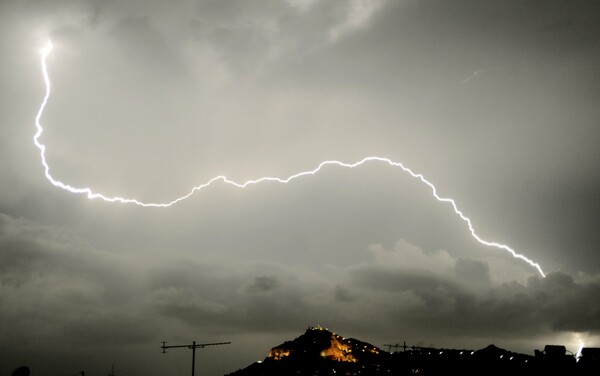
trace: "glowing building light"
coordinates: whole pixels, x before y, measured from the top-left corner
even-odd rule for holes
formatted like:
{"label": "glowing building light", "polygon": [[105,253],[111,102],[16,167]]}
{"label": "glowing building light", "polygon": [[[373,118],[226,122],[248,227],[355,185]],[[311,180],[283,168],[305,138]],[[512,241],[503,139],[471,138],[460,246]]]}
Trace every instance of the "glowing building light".
{"label": "glowing building light", "polygon": [[47,58],[53,47],[51,40],[41,51],[41,65],[43,77],[46,87],[45,94],[35,119],[36,132],[33,138],[34,143],[40,152],[41,162],[44,168],[44,172],[47,179],[52,185],[74,194],[84,194],[90,199],[99,199],[111,203],[132,204],[145,207],[167,208],[187,199],[197,192],[217,182],[231,185],[240,188],[245,188],[251,185],[267,182],[286,184],[296,179],[317,174],[326,166],[334,166],[346,168],[355,168],[371,162],[383,163],[400,170],[418,180],[430,189],[432,196],[440,202],[450,205],[456,215],[466,223],[472,237],[481,244],[490,247],[501,249],[509,253],[515,258],[522,260],[537,270],[541,276],[545,278],[545,274],[539,264],[517,252],[507,245],[482,239],[475,231],[470,219],[460,211],[453,199],[440,196],[435,186],[421,174],[415,172],[400,162],[396,162],[384,157],[369,156],[352,163],[343,162],[335,160],[327,160],[320,163],[315,168],[299,172],[284,178],[266,176],[241,182],[237,182],[223,175],[216,176],[202,184],[194,187],[186,194],[166,202],[144,202],[134,198],[128,198],[117,196],[108,196],[94,191],[88,187],[76,187],[56,179],[51,175],[49,166],[46,160],[46,146],[39,141],[43,131],[41,119],[51,93],[51,86],[46,63]]}

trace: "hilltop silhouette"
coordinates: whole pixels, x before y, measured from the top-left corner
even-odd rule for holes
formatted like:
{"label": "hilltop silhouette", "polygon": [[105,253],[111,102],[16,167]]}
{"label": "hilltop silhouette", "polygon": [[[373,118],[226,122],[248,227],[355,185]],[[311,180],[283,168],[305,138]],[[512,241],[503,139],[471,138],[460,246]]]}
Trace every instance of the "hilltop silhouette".
{"label": "hilltop silhouette", "polygon": [[548,345],[541,351],[536,350],[534,356],[512,352],[490,345],[480,350],[430,348],[402,346],[403,350],[398,352],[388,352],[366,342],[351,338],[345,338],[324,328],[319,326],[308,328],[305,333],[291,341],[287,341],[271,349],[264,360],[229,374],[228,376],[343,375],[445,375],[450,374],[473,375],[539,375],[548,374],[581,375],[598,375],[600,370],[600,348],[586,348],[578,362],[574,355],[568,354],[564,346]]}

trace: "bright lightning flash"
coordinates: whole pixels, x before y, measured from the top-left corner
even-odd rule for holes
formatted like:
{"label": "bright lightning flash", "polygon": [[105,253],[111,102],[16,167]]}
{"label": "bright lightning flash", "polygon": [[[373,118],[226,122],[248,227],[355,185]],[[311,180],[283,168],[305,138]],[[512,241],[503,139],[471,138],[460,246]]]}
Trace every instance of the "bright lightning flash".
{"label": "bright lightning flash", "polygon": [[578,338],[579,346],[578,350],[575,356],[577,362],[578,362],[582,355],[582,351],[585,346],[585,345],[582,339],[580,337]]}
{"label": "bright lightning flash", "polygon": [[45,156],[46,146],[39,141],[43,131],[40,121],[51,92],[51,85],[47,69],[46,60],[53,47],[50,40],[45,48],[41,49],[41,64],[43,76],[46,86],[46,92],[35,119],[36,132],[33,138],[34,143],[40,151],[41,161],[44,167],[46,178],[55,186],[72,193],[79,194],[86,194],[89,199],[100,199],[107,202],[127,204],[133,204],[144,207],[159,207],[164,208],[172,206],[192,196],[195,192],[203,189],[218,181],[241,188],[264,182],[273,182],[285,184],[303,176],[314,175],[325,167],[330,165],[347,168],[354,168],[370,162],[378,162],[387,164],[393,167],[399,168],[429,187],[434,198],[441,202],[451,205],[455,213],[466,223],[473,238],[485,246],[498,248],[506,251],[516,258],[524,261],[538,271],[541,276],[545,278],[545,274],[539,264],[517,252],[507,245],[482,239],[476,233],[470,219],[459,210],[454,200],[450,198],[445,198],[438,195],[436,187],[421,174],[414,172],[399,162],[395,162],[387,158],[374,156],[366,157],[354,163],[346,163],[334,160],[323,161],[314,169],[300,172],[284,178],[272,177],[263,177],[243,182],[237,182],[222,175],[217,176],[200,185],[193,187],[190,192],[169,202],[157,203],[140,201],[134,198],[126,198],[117,196],[111,197],[95,192],[90,188],[82,188],[69,185],[53,178]]}

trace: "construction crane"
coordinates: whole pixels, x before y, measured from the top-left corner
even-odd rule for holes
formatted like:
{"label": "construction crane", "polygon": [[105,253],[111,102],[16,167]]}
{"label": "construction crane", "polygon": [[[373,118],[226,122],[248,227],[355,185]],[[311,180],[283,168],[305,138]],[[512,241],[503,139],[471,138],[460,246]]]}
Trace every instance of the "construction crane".
{"label": "construction crane", "polygon": [[404,352],[409,347],[406,344],[405,340],[402,345],[398,344],[384,344],[384,346],[388,346],[388,352],[391,352],[391,348],[398,348],[402,347]]}
{"label": "construction crane", "polygon": [[165,341],[162,341],[161,349],[163,354],[166,353],[166,349],[173,348],[185,348],[192,349],[192,376],[196,375],[195,374],[195,352],[196,348],[203,348],[208,346],[212,346],[230,344],[231,342],[206,343],[200,344],[196,344],[196,340],[190,345],[177,345],[167,346]]}

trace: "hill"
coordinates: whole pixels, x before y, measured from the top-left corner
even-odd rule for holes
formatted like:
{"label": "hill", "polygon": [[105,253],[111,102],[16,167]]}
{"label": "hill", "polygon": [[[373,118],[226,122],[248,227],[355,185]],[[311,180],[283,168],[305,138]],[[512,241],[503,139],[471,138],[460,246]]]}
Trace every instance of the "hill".
{"label": "hill", "polygon": [[600,369],[599,349],[589,348],[577,363],[575,357],[567,354],[564,346],[546,346],[544,351],[535,350],[535,356],[516,353],[490,345],[480,350],[448,349],[417,347],[404,347],[404,351],[391,353],[383,350],[367,342],[344,337],[318,326],[308,328],[305,333],[291,341],[287,341],[271,349],[265,359],[230,374],[227,376],[262,376],[355,375],[431,375],[459,374],[466,375],[536,375],[551,374],[596,375]]}

